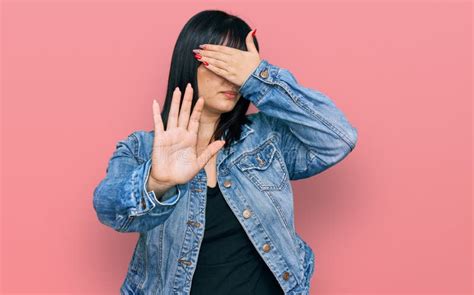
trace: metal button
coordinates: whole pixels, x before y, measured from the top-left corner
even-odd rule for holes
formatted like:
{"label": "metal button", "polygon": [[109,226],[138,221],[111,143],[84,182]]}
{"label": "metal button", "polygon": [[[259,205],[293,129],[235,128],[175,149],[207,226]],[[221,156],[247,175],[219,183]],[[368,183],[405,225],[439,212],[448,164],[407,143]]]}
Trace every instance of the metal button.
{"label": "metal button", "polygon": [[146,207],[146,203],[144,198],[142,196],[141,201],[142,209],[145,209]]}
{"label": "metal button", "polygon": [[263,251],[265,252],[269,252],[271,247],[270,246],[269,244],[265,243],[263,246]]}
{"label": "metal button", "polygon": [[287,281],[289,279],[290,273],[285,271],[282,276],[283,279]]}
{"label": "metal button", "polygon": [[231,185],[231,180],[228,180],[228,179],[224,181],[224,187],[228,188],[231,187],[232,183]]}
{"label": "metal button", "polygon": [[247,209],[245,209],[242,214],[244,215],[242,216],[246,219],[250,218],[251,214],[251,211]]}
{"label": "metal button", "polygon": [[200,227],[201,225],[199,222],[191,220],[189,220],[188,219],[187,224],[191,225],[195,227]]}
{"label": "metal button", "polygon": [[260,72],[260,77],[265,78],[269,77],[268,76],[268,69],[264,69],[264,70]]}
{"label": "metal button", "polygon": [[185,260],[180,258],[179,260],[178,258],[178,262],[182,263],[186,265],[190,265],[193,263],[191,261]]}

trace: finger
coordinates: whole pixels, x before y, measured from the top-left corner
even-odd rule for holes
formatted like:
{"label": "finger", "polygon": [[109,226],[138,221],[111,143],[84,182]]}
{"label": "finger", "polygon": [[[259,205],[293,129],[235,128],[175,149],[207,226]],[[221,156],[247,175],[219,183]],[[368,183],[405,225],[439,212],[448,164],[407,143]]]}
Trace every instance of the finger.
{"label": "finger", "polygon": [[204,64],[204,66],[213,72],[220,76],[221,76],[225,78],[227,77],[229,73],[228,72],[223,70],[223,69],[217,67],[210,63],[208,65]]}
{"label": "finger", "polygon": [[202,58],[198,60],[204,63],[205,62],[206,62],[213,65],[218,68],[219,68],[224,71],[227,71],[228,67],[229,69],[229,64],[226,62],[209,57],[202,57]]}
{"label": "finger", "polygon": [[241,50],[231,47],[222,45],[212,44],[200,44],[199,47],[206,50],[217,51],[221,52],[225,54],[229,54],[229,55],[237,53],[237,52]]}
{"label": "finger", "polygon": [[200,119],[202,112],[204,101],[203,97],[199,97],[193,109],[192,115],[191,115],[188,128],[188,131],[195,133],[197,136],[198,132]]}
{"label": "finger", "polygon": [[162,134],[164,131],[164,127],[160,111],[160,107],[158,102],[154,99],[153,102],[153,115],[154,121],[155,137],[158,135]]}
{"label": "finger", "polygon": [[246,37],[246,42],[247,48],[249,52],[257,52],[258,54],[258,51],[254,42],[254,35],[256,31],[256,29],[254,29],[249,32]]}
{"label": "finger", "polygon": [[192,88],[190,83],[187,83],[183,100],[179,114],[179,116],[178,127],[182,127],[186,129],[188,125],[190,113],[191,104],[193,95],[193,88]]}
{"label": "finger", "polygon": [[196,49],[192,51],[196,52],[195,53],[200,55],[203,57],[208,57],[225,62],[227,62],[230,60],[231,56],[232,55],[221,53],[223,52],[206,50],[200,50]]}
{"label": "finger", "polygon": [[202,169],[207,163],[210,159],[212,157],[224,146],[225,142],[224,140],[218,140],[213,142],[209,145],[206,148],[197,159],[199,168]]}
{"label": "finger", "polygon": [[177,121],[179,108],[181,93],[179,87],[176,87],[172,95],[172,101],[170,109],[168,116],[167,127],[166,125],[166,130],[168,130],[171,128],[176,128],[177,126]]}

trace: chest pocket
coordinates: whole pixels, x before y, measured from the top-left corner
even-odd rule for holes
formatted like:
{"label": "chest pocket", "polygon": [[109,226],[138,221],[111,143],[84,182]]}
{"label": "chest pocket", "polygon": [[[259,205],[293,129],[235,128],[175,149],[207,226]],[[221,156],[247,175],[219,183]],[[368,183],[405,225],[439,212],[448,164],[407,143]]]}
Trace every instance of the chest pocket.
{"label": "chest pocket", "polygon": [[284,162],[273,141],[270,139],[257,148],[249,152],[244,153],[233,161],[233,162],[242,173],[261,190],[281,190],[287,181],[288,180],[288,176]]}

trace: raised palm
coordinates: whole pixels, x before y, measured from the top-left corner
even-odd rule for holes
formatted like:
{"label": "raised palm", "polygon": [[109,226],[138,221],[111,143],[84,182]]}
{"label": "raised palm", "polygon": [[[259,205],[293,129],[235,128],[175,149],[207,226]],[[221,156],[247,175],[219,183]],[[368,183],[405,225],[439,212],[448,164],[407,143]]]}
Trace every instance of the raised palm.
{"label": "raised palm", "polygon": [[192,86],[188,83],[186,88],[181,108],[179,111],[181,92],[178,87],[174,90],[167,125],[165,131],[158,102],[154,100],[153,104],[154,126],[155,131],[152,155],[152,167],[150,175],[155,182],[168,185],[184,184],[193,178],[222,147],[226,142],[222,140],[217,140],[208,145],[200,155],[197,154],[197,143],[199,124],[201,114],[204,103],[203,97],[199,97],[195,105],[191,117],[190,113],[193,91]]}

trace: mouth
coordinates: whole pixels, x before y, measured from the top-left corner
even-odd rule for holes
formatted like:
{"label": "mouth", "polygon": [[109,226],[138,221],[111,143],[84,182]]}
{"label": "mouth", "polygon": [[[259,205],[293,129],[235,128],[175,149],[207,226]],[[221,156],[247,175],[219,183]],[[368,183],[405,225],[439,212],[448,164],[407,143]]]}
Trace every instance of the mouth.
{"label": "mouth", "polygon": [[236,97],[237,96],[237,92],[233,91],[225,91],[221,92],[228,98],[232,98],[231,99]]}

